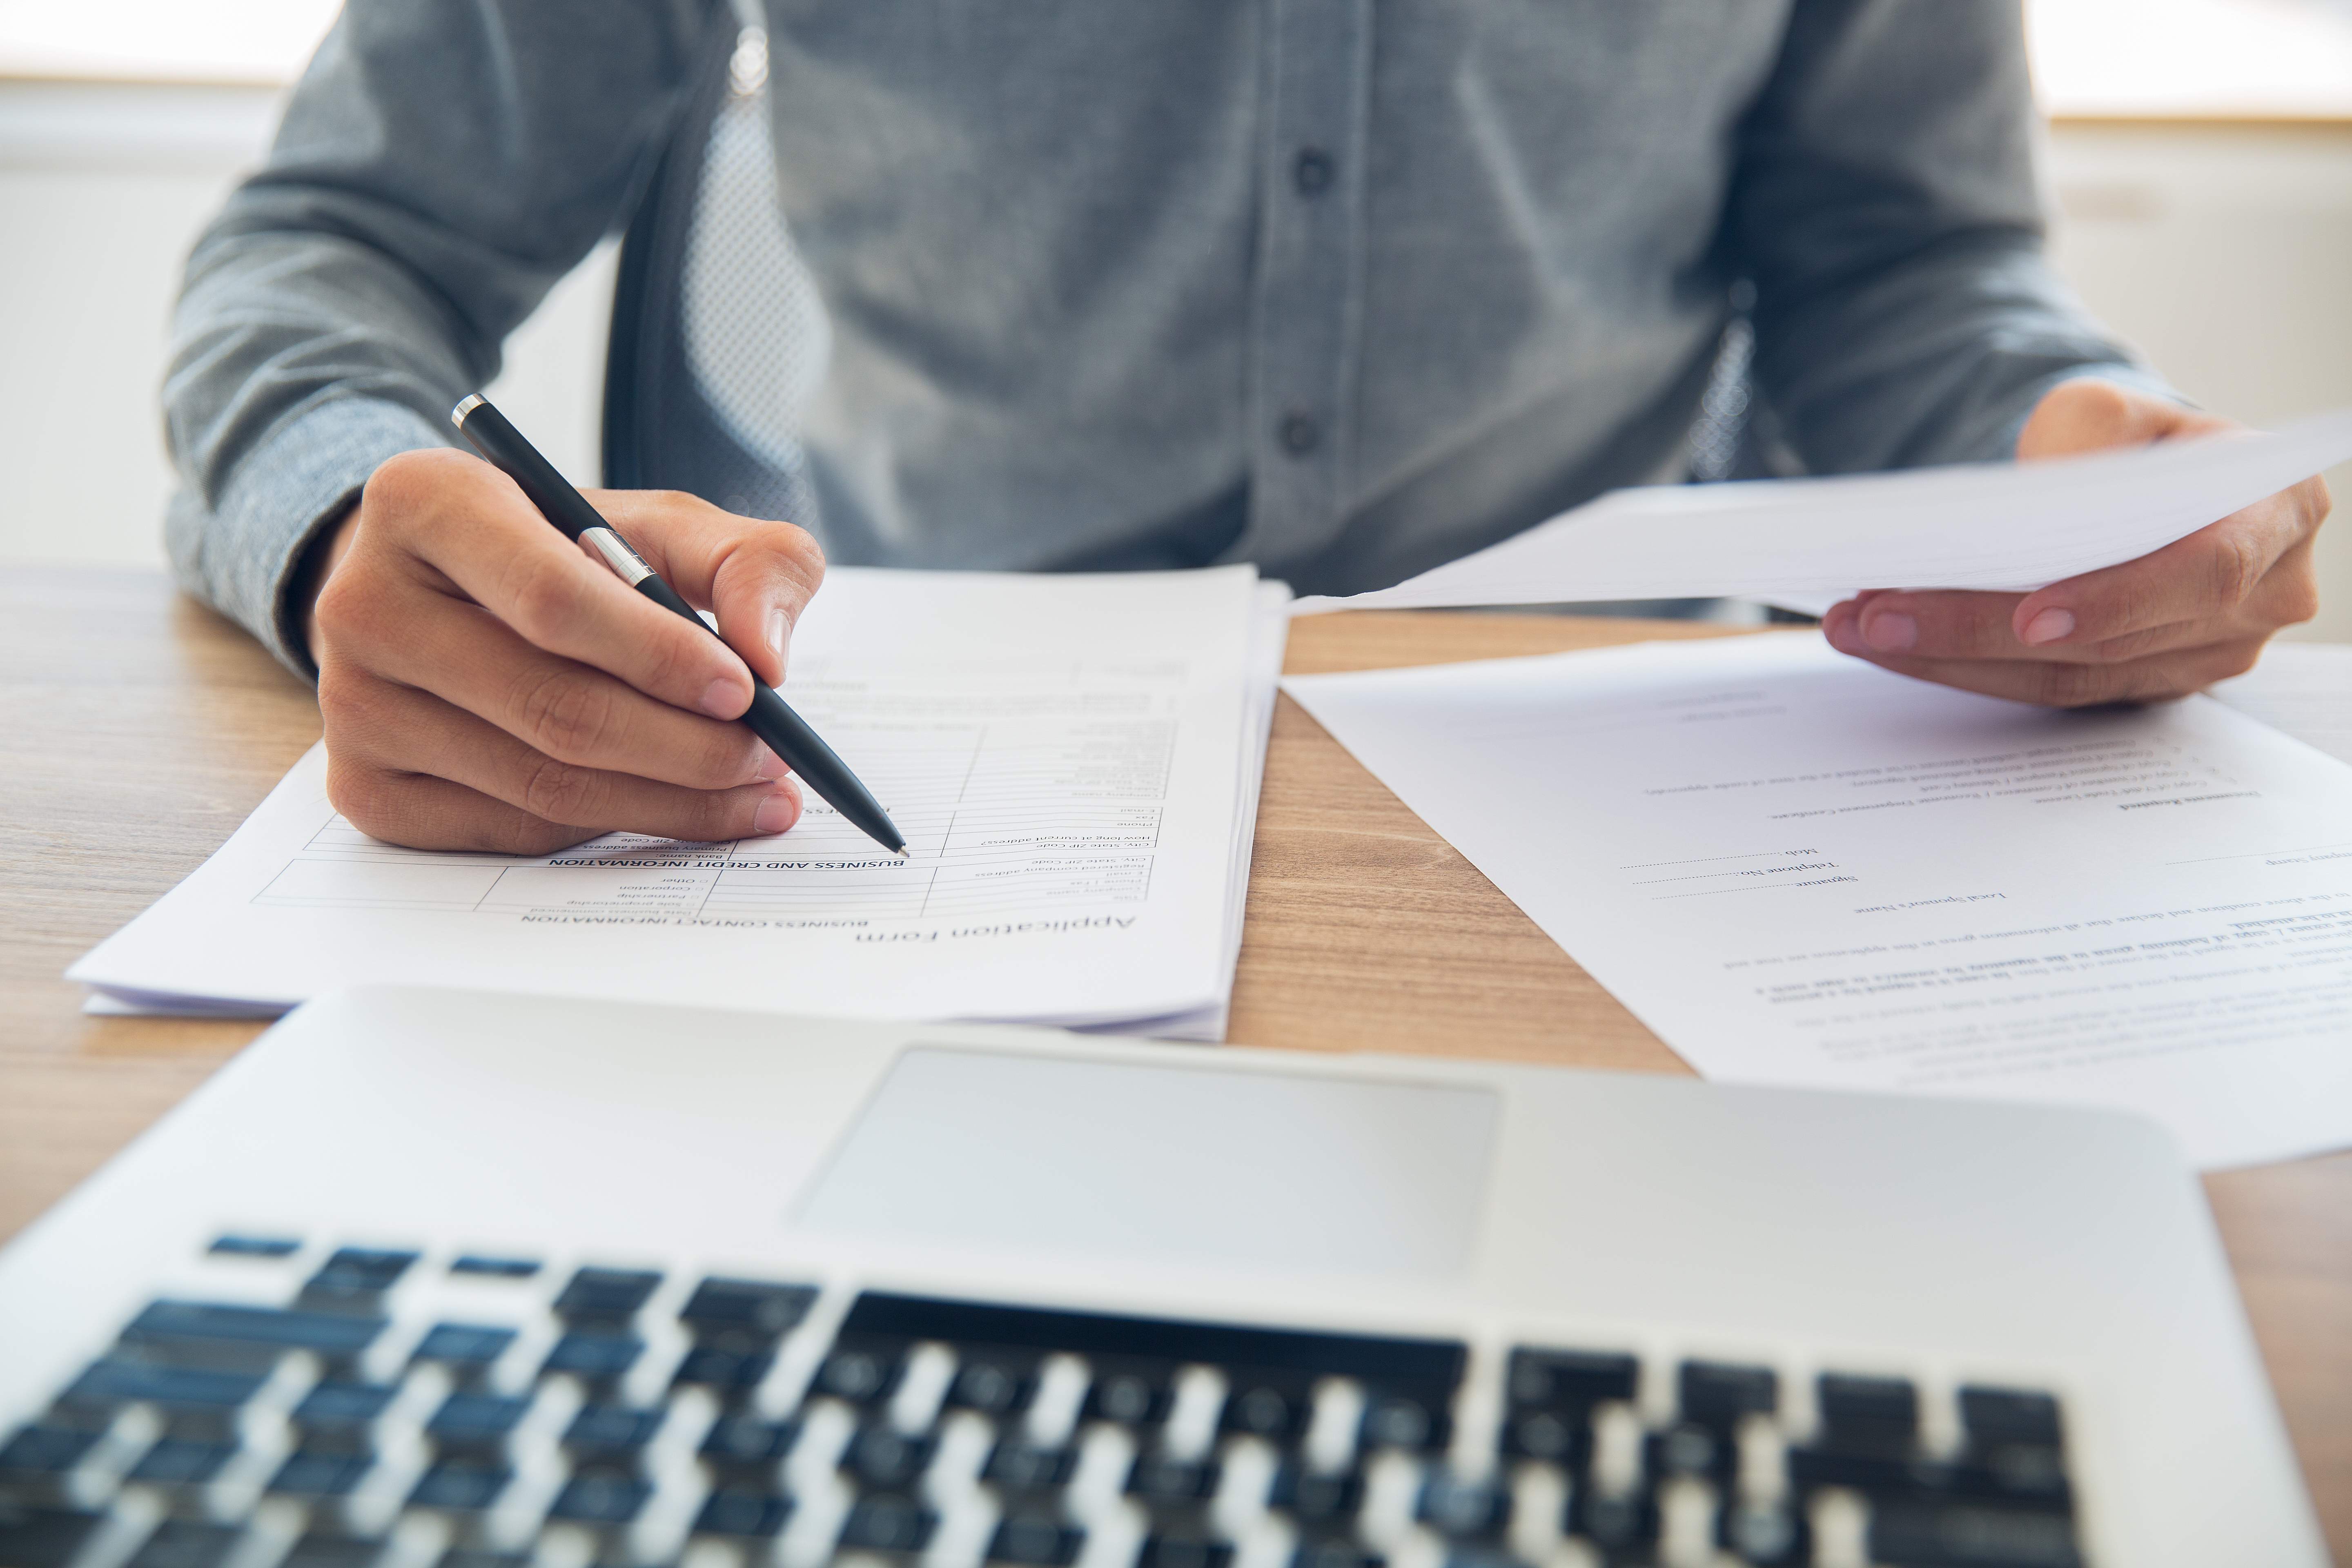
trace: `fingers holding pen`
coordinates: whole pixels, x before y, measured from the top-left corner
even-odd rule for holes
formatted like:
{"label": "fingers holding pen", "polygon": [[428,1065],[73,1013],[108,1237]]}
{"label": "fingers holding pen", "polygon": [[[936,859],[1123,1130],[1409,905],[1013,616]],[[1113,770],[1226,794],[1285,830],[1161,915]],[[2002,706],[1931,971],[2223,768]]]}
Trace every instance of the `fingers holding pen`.
{"label": "fingers holding pen", "polygon": [[[450,594],[477,603],[536,648],[598,668],[663,703],[722,719],[738,718],[751,702],[752,677],[745,663],[715,638],[643,597],[546,521],[510,479],[479,458],[446,449],[408,453],[385,462],[370,479],[362,504],[369,526],[385,531],[430,579],[443,579]],[[341,573],[320,596],[324,617]]]}
{"label": "fingers holding pen", "polygon": [[[656,700],[604,671],[538,647],[484,609],[433,595],[422,595],[398,613],[409,634],[376,647],[366,673],[381,682],[414,689],[482,720],[541,754],[570,766],[625,772],[667,784],[702,790],[726,789],[783,776],[785,765],[743,725],[697,715]],[[322,670],[321,702],[343,711],[345,690]]]}
{"label": "fingers holding pen", "polygon": [[724,788],[692,787],[564,761],[536,749],[499,727],[424,691],[355,672],[341,677],[339,733],[331,755],[330,794],[338,808],[364,832],[413,847],[541,854],[618,829],[692,841],[714,841],[783,832],[799,819],[803,796],[791,778],[761,778]]}
{"label": "fingers holding pen", "polygon": [[824,578],[824,556],[812,535],[791,523],[735,515],[692,496],[673,491],[586,491],[591,501],[686,600],[716,612],[719,633],[764,684],[779,685],[784,679],[790,634]]}

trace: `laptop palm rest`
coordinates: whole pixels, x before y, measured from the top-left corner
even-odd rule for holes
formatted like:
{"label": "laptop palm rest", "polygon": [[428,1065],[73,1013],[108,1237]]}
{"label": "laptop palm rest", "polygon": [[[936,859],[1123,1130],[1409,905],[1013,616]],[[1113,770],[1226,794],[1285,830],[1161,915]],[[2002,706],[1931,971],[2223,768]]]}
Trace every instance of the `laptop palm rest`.
{"label": "laptop palm rest", "polygon": [[1472,1260],[1500,1103],[1496,1091],[1465,1086],[1291,1076],[924,1046],[901,1054],[796,1212],[809,1229],[1022,1252],[1301,1272],[1446,1279],[1465,1273]]}

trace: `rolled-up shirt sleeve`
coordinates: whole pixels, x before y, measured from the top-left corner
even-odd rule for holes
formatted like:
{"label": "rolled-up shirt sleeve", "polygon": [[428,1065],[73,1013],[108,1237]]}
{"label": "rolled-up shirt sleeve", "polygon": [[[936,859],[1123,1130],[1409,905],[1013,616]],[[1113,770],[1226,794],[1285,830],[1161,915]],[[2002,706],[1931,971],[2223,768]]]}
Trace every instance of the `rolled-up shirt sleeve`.
{"label": "rolled-up shirt sleeve", "polygon": [[176,312],[163,399],[166,436],[180,483],[165,521],[171,560],[183,585],[248,628],[296,671],[313,675],[287,594],[310,540],[351,504],[378,464],[401,452],[451,442],[447,408],[497,374],[501,342],[556,282],[623,218],[658,155],[715,7],[706,0],[580,5],[566,0],[375,0],[346,8],[298,85],[266,165],[237,189],[193,248]]}
{"label": "rolled-up shirt sleeve", "polygon": [[1800,457],[1816,472],[1843,472],[2007,458],[2032,405],[2058,382],[2091,374],[2167,394],[2165,384],[2090,316],[2048,264],[2034,156],[2035,122],[2017,0],[1798,0],[1777,67],[1745,122],[1726,222],[1730,261],[1755,285],[1756,377]]}

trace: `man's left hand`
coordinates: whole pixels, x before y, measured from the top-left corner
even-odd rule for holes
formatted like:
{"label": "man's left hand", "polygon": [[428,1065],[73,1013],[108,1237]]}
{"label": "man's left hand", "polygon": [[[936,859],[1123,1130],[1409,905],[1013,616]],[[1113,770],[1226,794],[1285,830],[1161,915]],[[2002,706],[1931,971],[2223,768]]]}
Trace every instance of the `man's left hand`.
{"label": "man's left hand", "polygon": [[[2315,477],[2231,514],[2143,558],[2056,583],[2031,594],[1871,591],[1831,608],[1822,626],[1835,648],[1901,674],[2008,699],[2067,707],[2179,698],[2251,668],[2273,632],[2315,616],[2318,604],[2313,561],[2314,538],[2331,504],[2325,482]],[[2228,430],[2231,423],[2105,381],[2081,379],[2062,384],[2042,398],[2021,432],[2016,456],[2022,461]]]}

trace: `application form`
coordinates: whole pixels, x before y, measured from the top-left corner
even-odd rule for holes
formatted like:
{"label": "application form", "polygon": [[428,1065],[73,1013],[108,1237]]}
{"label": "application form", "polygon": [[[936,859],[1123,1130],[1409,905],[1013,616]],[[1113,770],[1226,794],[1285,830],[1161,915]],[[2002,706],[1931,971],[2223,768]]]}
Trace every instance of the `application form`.
{"label": "application form", "polygon": [[1201,573],[1054,577],[835,569],[796,628],[785,695],[866,780],[908,838],[908,859],[885,854],[812,795],[800,825],[775,837],[700,845],[614,833],[549,857],[412,851],[368,837],[337,815],[325,796],[325,752],[314,748],[211,862],[70,972],[116,998],[188,1010],[288,1005],[334,985],[378,980],[894,1016],[1018,1018],[1085,1025],[1156,1020],[1170,1034],[1221,1029],[1235,956],[1257,787],[1286,619],[1286,591],[1238,566]]}
{"label": "application form", "polygon": [[1614,491],[1510,538],[1390,587],[1343,598],[1300,599],[1297,612],[1720,596],[1759,600],[1815,614],[1863,589],[1889,588],[2023,591],[2142,556],[2352,455],[2352,408],[2304,420],[2277,433],[2236,432],[2037,462],[1968,465],[1880,474],[1641,488]]}
{"label": "application form", "polygon": [[1671,1046],[1707,1077],[1756,1082],[2077,1101],[2140,1110],[2167,1124],[2208,1167],[2283,1158],[2352,1143],[2352,767],[2206,698],[2138,710],[2055,712],[1911,681],[1839,655],[1806,631],[1431,668],[1289,679],[1285,689]]}

